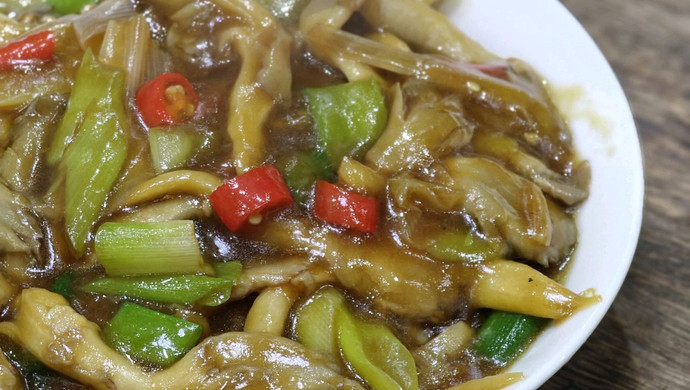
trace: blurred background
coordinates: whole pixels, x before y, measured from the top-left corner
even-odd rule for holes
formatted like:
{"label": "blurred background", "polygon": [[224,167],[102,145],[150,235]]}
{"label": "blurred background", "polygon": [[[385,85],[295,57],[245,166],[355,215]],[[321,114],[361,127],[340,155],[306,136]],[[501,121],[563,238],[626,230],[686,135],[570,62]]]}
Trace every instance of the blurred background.
{"label": "blurred background", "polygon": [[562,4],[577,18],[597,43],[611,64],[627,95],[634,115],[642,145],[645,164],[645,210],[638,248],[626,281],[607,315],[585,345],[557,375],[544,385],[543,389],[690,389],[690,0],[561,0]]}

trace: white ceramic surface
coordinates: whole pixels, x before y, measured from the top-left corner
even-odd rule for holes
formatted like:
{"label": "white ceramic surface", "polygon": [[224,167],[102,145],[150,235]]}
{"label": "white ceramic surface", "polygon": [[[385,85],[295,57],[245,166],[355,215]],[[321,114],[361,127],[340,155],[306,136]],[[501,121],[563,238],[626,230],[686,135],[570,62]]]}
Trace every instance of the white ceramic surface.
{"label": "white ceramic surface", "polygon": [[631,112],[619,82],[600,50],[575,18],[557,0],[447,0],[440,7],[462,30],[493,52],[503,57],[516,57],[528,61],[545,77],[555,91],[564,90],[583,92],[576,105],[561,106],[564,112],[573,114],[570,119],[576,145],[581,155],[592,164],[591,194],[578,215],[580,242],[565,285],[577,292],[593,287],[602,298],[602,302],[545,331],[522,357],[508,371],[522,371],[527,378],[509,389],[536,389],[564,365],[587,339],[607,312],[622,284],[633,257],[641,225],[644,187],[640,146]]}

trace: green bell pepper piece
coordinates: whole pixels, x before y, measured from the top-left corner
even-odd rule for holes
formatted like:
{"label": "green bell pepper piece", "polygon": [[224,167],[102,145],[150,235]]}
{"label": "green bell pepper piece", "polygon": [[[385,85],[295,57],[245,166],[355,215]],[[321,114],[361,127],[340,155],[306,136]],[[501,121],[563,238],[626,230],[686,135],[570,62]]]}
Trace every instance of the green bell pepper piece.
{"label": "green bell pepper piece", "polygon": [[320,88],[307,88],[305,92],[309,111],[314,120],[317,138],[318,147],[325,152],[332,166],[337,167],[345,155],[359,160],[378,138],[383,131],[386,124],[388,115],[384,97],[381,89],[377,81],[372,80],[358,81]]}
{"label": "green bell pepper piece", "polygon": [[481,327],[474,347],[478,355],[494,361],[500,364],[505,365],[514,360],[526,347],[535,336],[541,327],[546,321],[545,319],[526,315],[499,311],[494,311],[489,316],[486,321]]}
{"label": "green bell pepper piece", "polygon": [[74,280],[74,270],[66,270],[57,277],[54,282],[50,290],[51,291],[56,293],[62,295],[65,299],[70,300],[72,296],[72,288]]}
{"label": "green bell pepper piece", "polygon": [[319,180],[333,181],[335,177],[335,172],[327,157],[320,151],[315,149],[309,152],[300,152],[287,156],[278,159],[277,165],[287,184],[293,196],[298,203],[305,204],[308,200],[314,183]]}
{"label": "green bell pepper piece", "polygon": [[182,319],[155,311],[126,301],[104,329],[104,338],[112,347],[136,360],[148,362],[165,366],[175,362],[195,346],[202,334],[203,330],[201,325]]}
{"label": "green bell pepper piece", "polygon": [[95,0],[48,0],[47,3],[53,7],[53,11],[62,15],[80,13],[84,6],[88,4],[92,4],[98,2]]}

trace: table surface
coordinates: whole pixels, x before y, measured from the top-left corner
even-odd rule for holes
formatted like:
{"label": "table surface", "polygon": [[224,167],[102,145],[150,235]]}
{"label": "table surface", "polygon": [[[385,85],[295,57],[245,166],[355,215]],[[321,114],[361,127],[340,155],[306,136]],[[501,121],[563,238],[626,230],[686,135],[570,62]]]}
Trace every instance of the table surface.
{"label": "table surface", "polygon": [[641,139],[645,163],[645,207],[640,238],[632,266],[619,294],[605,318],[587,342],[563,369],[545,385],[543,389],[690,389],[690,40],[690,0],[562,0],[563,4],[573,13],[597,43],[617,74],[630,102]]}

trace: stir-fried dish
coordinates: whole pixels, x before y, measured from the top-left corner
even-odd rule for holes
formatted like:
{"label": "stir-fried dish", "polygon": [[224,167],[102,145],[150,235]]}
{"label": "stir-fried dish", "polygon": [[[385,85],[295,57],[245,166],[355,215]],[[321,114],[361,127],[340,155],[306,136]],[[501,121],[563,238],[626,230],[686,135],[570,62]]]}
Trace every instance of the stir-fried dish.
{"label": "stir-fried dish", "polygon": [[0,306],[0,389],[426,389],[501,388],[522,378],[508,367],[550,320],[563,320],[599,299],[591,292],[575,293],[557,282],[578,241],[574,212],[588,196],[589,169],[573,148],[570,132],[548,95],[544,82],[525,62],[497,58],[461,32],[426,0],[106,0],[49,0],[0,3]]}

